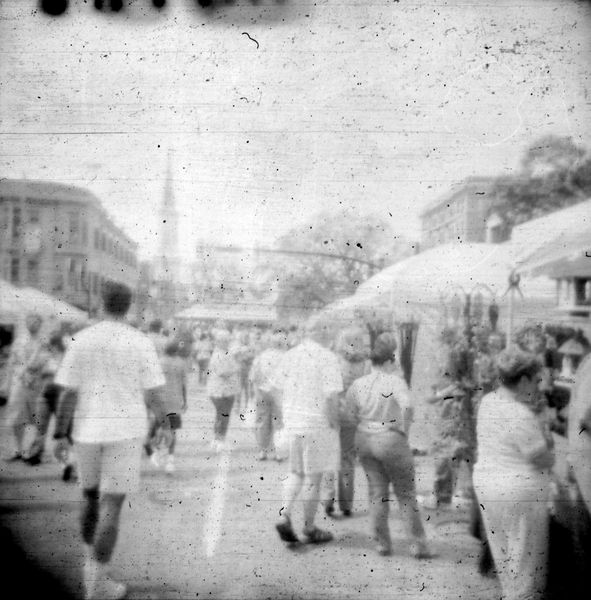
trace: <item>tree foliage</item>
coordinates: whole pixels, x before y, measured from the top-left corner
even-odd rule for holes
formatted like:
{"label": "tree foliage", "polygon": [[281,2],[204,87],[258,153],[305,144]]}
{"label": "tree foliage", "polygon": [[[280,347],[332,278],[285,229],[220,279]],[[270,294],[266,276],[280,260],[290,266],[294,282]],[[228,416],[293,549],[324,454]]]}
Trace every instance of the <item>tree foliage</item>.
{"label": "tree foliage", "polygon": [[357,216],[348,211],[344,210],[338,213],[323,211],[314,214],[304,224],[293,228],[276,242],[278,249],[299,254],[280,255],[275,261],[275,269],[278,274],[279,291],[277,304],[281,312],[295,314],[322,308],[331,302],[354,293],[359,285],[382,268],[413,252],[410,242],[394,232],[389,216]]}
{"label": "tree foliage", "polygon": [[583,147],[575,143],[572,138],[547,135],[528,147],[522,159],[520,171],[512,176],[499,177],[495,183],[493,192],[498,200],[494,210],[502,217],[507,225],[511,227],[585,200],[591,196],[591,154]]}

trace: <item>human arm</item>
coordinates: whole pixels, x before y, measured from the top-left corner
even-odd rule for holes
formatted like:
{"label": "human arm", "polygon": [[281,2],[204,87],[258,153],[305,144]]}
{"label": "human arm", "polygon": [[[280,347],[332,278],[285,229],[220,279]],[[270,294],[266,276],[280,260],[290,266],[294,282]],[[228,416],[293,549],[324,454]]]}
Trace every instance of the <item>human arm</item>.
{"label": "human arm", "polygon": [[515,428],[513,434],[517,442],[518,447],[525,460],[538,469],[543,470],[549,469],[553,467],[555,459],[551,434],[545,432],[544,427],[537,416],[524,407],[523,414],[520,413],[516,415]]}

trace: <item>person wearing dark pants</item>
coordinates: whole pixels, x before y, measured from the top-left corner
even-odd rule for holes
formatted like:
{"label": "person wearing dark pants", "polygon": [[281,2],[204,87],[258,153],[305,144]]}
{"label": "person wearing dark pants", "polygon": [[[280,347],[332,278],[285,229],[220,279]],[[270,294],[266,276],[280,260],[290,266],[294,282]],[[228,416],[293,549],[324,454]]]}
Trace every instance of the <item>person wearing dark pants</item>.
{"label": "person wearing dark pants", "polygon": [[412,411],[410,393],[406,383],[395,368],[396,341],[392,333],[382,333],[376,340],[371,355],[372,373],[354,381],[347,394],[347,400],[352,416],[357,423],[356,443],[358,454],[368,480],[370,505],[373,532],[376,540],[378,554],[385,556],[392,553],[392,543],[388,524],[390,484],[393,486],[411,545],[410,554],[416,558],[427,558],[432,556],[427,544],[426,537],[416,497],[414,461],[407,437],[410,426]]}
{"label": "person wearing dark pants", "polygon": [[235,400],[235,396],[210,397],[215,409],[214,434],[216,440],[223,441],[226,437],[229,424],[230,416]]}
{"label": "person wearing dark pants", "polygon": [[240,365],[230,350],[230,333],[225,330],[218,330],[215,335],[215,345],[209,365],[209,373],[207,383],[207,394],[215,407],[214,438],[212,442],[212,447],[216,452],[224,449],[226,436],[232,409],[236,399],[240,397],[241,386],[240,373]]}

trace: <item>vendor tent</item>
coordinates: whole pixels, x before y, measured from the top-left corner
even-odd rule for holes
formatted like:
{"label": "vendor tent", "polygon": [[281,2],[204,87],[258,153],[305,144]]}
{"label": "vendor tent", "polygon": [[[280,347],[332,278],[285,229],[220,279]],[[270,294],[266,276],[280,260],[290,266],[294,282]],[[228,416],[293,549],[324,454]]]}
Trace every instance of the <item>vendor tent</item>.
{"label": "vendor tent", "polygon": [[512,248],[506,244],[457,244],[439,246],[408,258],[385,269],[361,285],[354,295],[326,308],[317,318],[338,321],[341,326],[373,318],[381,318],[390,314],[390,324],[398,326],[410,322],[418,323],[411,385],[417,399],[416,425],[414,430],[422,436],[430,437],[430,414],[421,400],[428,396],[437,376],[440,349],[439,340],[442,329],[454,316],[454,305],[458,300],[464,304],[468,296],[475,307],[480,301],[485,311],[494,300],[500,311],[499,329],[508,331],[509,303],[513,294],[514,322],[517,328],[531,319],[551,320],[555,301],[555,284],[547,277],[523,277],[511,292],[509,279],[514,267]]}
{"label": "vendor tent", "polygon": [[46,320],[65,321],[81,324],[88,320],[86,313],[54,297],[33,288],[19,288],[5,281],[0,281],[0,316],[4,321],[20,319],[31,313],[37,313]]}
{"label": "vendor tent", "polygon": [[[588,255],[591,255],[591,199],[565,209],[553,212],[543,217],[529,221],[514,228],[509,244],[517,266],[517,270],[522,273],[541,273],[554,275],[560,272],[559,262],[563,266],[570,261],[580,261],[585,258],[581,263],[590,263]],[[587,274],[590,268],[587,264]]]}

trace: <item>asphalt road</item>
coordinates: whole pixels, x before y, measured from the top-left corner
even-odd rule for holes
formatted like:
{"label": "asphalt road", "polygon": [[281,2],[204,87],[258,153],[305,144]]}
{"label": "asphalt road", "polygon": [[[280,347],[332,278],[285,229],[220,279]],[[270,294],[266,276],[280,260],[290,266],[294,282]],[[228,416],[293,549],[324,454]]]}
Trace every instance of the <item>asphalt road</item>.
{"label": "asphalt road", "polygon": [[[366,479],[358,466],[356,496],[353,518],[328,518],[319,510],[318,524],[333,532],[336,541],[322,546],[305,545],[289,550],[278,538],[274,526],[281,508],[281,483],[287,469],[283,463],[257,461],[254,434],[254,413],[249,411],[241,418],[234,411],[229,432],[230,451],[219,455],[209,450],[214,412],[201,389],[192,382],[190,404],[177,445],[177,472],[169,476],[144,460],[141,491],[129,497],[123,515],[120,536],[112,563],[114,576],[129,583],[129,598],[287,599],[292,598],[336,599],[413,598],[494,600],[501,594],[496,580],[479,576],[476,567],[479,543],[468,534],[467,510],[439,513],[424,511],[423,516],[436,558],[420,561],[411,558],[394,501],[390,521],[395,549],[393,557],[377,557],[370,535]],[[79,490],[76,484],[61,482],[59,465],[49,458],[36,468],[19,463],[0,464],[0,509],[3,523],[2,540],[6,580],[17,584],[22,594],[42,592],[45,599],[63,587],[62,596],[81,597],[81,544],[78,530]],[[432,485],[432,460],[428,457],[417,457],[418,493],[428,493]],[[0,445],[7,447],[7,432],[2,427]],[[301,511],[295,515],[295,528],[301,527]],[[24,575],[17,575],[17,568],[25,569]]]}

